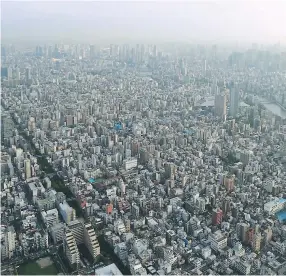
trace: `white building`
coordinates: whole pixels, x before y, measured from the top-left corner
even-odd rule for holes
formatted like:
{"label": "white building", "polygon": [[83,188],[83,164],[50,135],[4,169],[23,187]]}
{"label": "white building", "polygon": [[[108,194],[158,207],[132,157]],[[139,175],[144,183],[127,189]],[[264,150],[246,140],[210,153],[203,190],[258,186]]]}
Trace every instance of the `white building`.
{"label": "white building", "polygon": [[46,226],[49,227],[50,227],[58,223],[59,222],[58,211],[57,209],[53,209],[46,211],[42,211],[41,213],[42,219]]}
{"label": "white building", "polygon": [[282,199],[277,198],[276,199],[265,204],[264,205],[264,211],[265,211],[270,214],[268,215],[273,215],[278,212],[285,208],[286,203],[286,199],[280,198]]}
{"label": "white building", "polygon": [[241,275],[246,275],[250,274],[251,270],[251,264],[245,261],[239,260],[235,262],[235,266],[237,270],[241,273],[243,274]]}
{"label": "white building", "polygon": [[112,264],[108,265],[107,266],[96,269],[95,270],[95,275],[98,276],[107,276],[111,275],[109,276],[118,275],[123,275],[118,268],[113,262]]}
{"label": "white building", "polygon": [[60,213],[62,216],[65,222],[68,223],[74,220],[75,220],[76,216],[75,210],[71,207],[70,207],[66,201],[64,202],[59,204],[59,209]]}
{"label": "white building", "polygon": [[222,234],[222,232],[218,230],[218,231],[214,232],[216,233],[210,234],[209,239],[211,242],[211,248],[216,251],[223,249],[227,246],[227,238],[226,236]]}
{"label": "white building", "polygon": [[127,170],[127,171],[137,167],[137,159],[135,158],[131,158],[133,159],[125,160],[124,163],[124,169]]}
{"label": "white building", "polygon": [[55,225],[53,225],[53,226],[49,228],[49,231],[54,243],[56,244],[57,243],[61,241],[63,241],[63,239],[65,235],[65,227],[63,223],[59,223]]}
{"label": "white building", "polygon": [[84,230],[84,243],[88,249],[90,253],[93,257],[95,259],[100,253],[100,249],[98,241],[94,230],[90,223],[89,223],[85,225]]}
{"label": "white building", "polygon": [[74,237],[72,233],[73,232],[67,232],[65,235],[63,244],[64,252],[71,266],[72,265],[78,265],[80,260],[80,258],[78,248]]}
{"label": "white building", "polygon": [[15,252],[15,248],[16,244],[15,242],[16,238],[16,233],[13,226],[10,226],[2,230],[1,228],[1,253],[2,259],[7,259],[5,258],[11,259],[13,256]]}

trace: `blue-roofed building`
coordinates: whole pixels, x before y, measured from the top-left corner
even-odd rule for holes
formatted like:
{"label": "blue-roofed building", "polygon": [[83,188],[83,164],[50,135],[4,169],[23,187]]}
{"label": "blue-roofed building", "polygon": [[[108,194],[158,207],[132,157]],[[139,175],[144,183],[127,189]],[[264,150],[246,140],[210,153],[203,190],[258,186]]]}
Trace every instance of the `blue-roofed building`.
{"label": "blue-roofed building", "polygon": [[283,210],[281,211],[276,214],[277,218],[280,222],[286,221],[286,210]]}
{"label": "blue-roofed building", "polygon": [[273,215],[279,212],[285,208],[286,206],[286,199],[280,198],[276,198],[276,199],[269,202],[265,204],[264,205],[264,211],[268,212],[271,215]]}

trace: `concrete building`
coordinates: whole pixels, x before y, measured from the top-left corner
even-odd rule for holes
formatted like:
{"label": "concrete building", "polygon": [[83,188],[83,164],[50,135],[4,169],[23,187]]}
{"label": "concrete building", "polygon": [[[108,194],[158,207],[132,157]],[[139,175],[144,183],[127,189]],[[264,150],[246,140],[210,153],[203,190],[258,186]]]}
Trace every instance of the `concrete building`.
{"label": "concrete building", "polygon": [[84,232],[84,243],[88,249],[90,253],[94,259],[100,254],[100,249],[98,241],[94,230],[90,223],[86,224],[85,223]]}
{"label": "concrete building", "polygon": [[50,227],[49,230],[51,236],[54,243],[54,244],[58,244],[56,243],[63,241],[65,234],[65,225],[63,223],[59,223]]}
{"label": "concrete building", "polygon": [[230,90],[230,107],[229,112],[230,110],[230,116],[234,118],[238,115],[239,103],[239,90],[237,86],[237,84],[235,84]]}
{"label": "concrete building", "polygon": [[219,94],[215,96],[215,116],[223,120],[227,119],[226,118],[226,95],[223,95]]}
{"label": "concrete building", "polygon": [[211,248],[216,251],[223,249],[227,246],[227,237],[219,230],[212,234],[210,234],[209,239],[211,243]]}
{"label": "concrete building", "polygon": [[2,230],[1,231],[1,253],[2,259],[11,259],[13,256],[15,252],[16,240],[16,234],[15,230],[13,226],[10,226]]}
{"label": "concrete building", "polygon": [[111,275],[109,276],[116,275],[123,275],[118,268],[113,262],[112,264],[96,269],[95,268],[95,272],[94,275],[99,276],[107,276]]}
{"label": "concrete building", "polygon": [[69,231],[65,233],[65,234],[63,242],[63,247],[65,255],[68,260],[70,265],[72,266],[76,266],[77,267],[80,261],[80,258],[78,248],[74,237],[72,233],[72,232]]}
{"label": "concrete building", "polygon": [[65,201],[64,203],[60,203],[59,205],[59,209],[60,213],[62,216],[64,220],[67,224],[74,220],[75,220],[76,216],[75,210],[73,208],[69,206],[67,202]]}

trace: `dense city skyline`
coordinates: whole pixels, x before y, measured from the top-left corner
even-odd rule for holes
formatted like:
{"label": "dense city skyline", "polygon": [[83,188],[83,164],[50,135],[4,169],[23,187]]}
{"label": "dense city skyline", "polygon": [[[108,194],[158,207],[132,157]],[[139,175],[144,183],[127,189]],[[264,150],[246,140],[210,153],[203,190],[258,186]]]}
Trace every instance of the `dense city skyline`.
{"label": "dense city skyline", "polygon": [[186,275],[286,275],[286,48],[283,44],[286,5],[281,2],[212,1],[200,3],[86,2],[18,2],[2,3],[1,82],[1,275]]}

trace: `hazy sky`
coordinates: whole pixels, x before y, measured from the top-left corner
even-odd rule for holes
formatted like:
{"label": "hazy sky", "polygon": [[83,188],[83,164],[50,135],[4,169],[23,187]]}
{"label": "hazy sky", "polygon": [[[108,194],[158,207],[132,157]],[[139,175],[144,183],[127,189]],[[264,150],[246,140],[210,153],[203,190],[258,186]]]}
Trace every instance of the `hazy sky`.
{"label": "hazy sky", "polygon": [[118,1],[114,2],[106,1],[24,1],[2,1],[1,6],[2,40],[18,41],[49,42],[86,42],[95,43],[102,40],[112,42],[119,40],[141,41],[145,40],[149,42],[178,40],[183,41],[206,41],[213,42],[224,41],[257,42],[269,42],[273,43],[286,41],[286,0],[258,0],[190,1]]}

